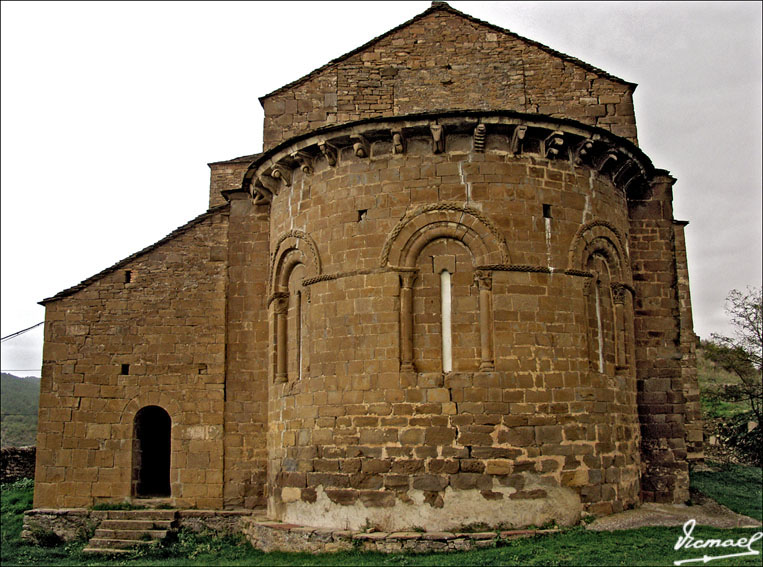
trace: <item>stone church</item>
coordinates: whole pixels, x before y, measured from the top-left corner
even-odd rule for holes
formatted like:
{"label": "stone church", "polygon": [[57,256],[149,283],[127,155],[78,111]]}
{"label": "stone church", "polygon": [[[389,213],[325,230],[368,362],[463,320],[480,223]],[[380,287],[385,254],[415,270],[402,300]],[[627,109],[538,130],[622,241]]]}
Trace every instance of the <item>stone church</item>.
{"label": "stone church", "polygon": [[688,499],[688,463],[703,456],[684,230],[685,222],[672,218],[672,178],[639,149],[632,97],[636,85],[548,47],[434,1],[426,12],[260,99],[265,112],[263,152],[212,164],[208,210],[152,245],[43,302],[46,312],[34,505],[38,508],[83,508],[105,502],[161,503],[176,508],[266,510],[271,520],[355,530],[371,523],[392,530],[423,525],[434,531],[477,523],[492,525],[573,524],[583,513],[608,514],[649,502],[682,502]]}

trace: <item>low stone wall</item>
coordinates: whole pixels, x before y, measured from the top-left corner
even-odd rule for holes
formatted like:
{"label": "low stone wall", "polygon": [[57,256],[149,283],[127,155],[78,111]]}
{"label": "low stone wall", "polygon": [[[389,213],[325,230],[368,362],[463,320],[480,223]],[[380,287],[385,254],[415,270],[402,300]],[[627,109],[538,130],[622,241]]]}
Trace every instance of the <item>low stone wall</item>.
{"label": "low stone wall", "polygon": [[[68,541],[89,539],[100,524],[107,517],[108,511],[79,508],[69,509],[35,509],[25,512],[21,538],[30,541],[38,541],[43,534],[53,535],[62,541]],[[195,532],[209,531],[224,535],[244,532],[243,520],[252,518],[253,510],[178,510],[176,515],[177,529],[185,528]]]}
{"label": "low stone wall", "polygon": [[102,518],[98,517],[98,512],[82,508],[75,509],[37,509],[29,510],[24,513],[23,527],[21,535],[22,540],[40,543],[42,538],[49,538],[54,534],[59,541],[85,540],[90,538]]}
{"label": "low stone wall", "polygon": [[25,478],[34,478],[35,472],[36,446],[31,446],[27,447],[12,447],[0,449],[0,483],[14,482],[14,481]]}
{"label": "low stone wall", "polygon": [[[463,551],[494,546],[511,539],[558,532],[560,530],[513,530],[470,533],[456,532],[370,532],[326,529],[267,521],[260,511],[244,510],[177,510],[176,527],[188,529],[197,532],[210,531],[220,534],[242,533],[255,548],[265,552],[273,551],[319,553],[354,550],[373,551],[385,553],[404,552],[424,553],[433,552]],[[35,509],[25,512],[21,538],[34,543],[53,537],[62,542],[89,539],[103,520],[107,517],[107,511],[78,508],[74,509]]]}
{"label": "low stone wall", "polygon": [[223,535],[242,533],[244,530],[245,521],[250,519],[252,515],[252,510],[179,510],[177,514],[177,528],[185,528],[195,532],[211,531]]}
{"label": "low stone wall", "polygon": [[243,533],[254,547],[265,552],[280,551],[318,553],[354,550],[371,551],[386,553],[403,552],[425,553],[432,552],[463,551],[494,546],[511,539],[558,532],[560,530],[515,530],[471,533],[449,532],[375,532],[370,533],[344,530],[335,530],[264,521],[254,518],[243,519]]}

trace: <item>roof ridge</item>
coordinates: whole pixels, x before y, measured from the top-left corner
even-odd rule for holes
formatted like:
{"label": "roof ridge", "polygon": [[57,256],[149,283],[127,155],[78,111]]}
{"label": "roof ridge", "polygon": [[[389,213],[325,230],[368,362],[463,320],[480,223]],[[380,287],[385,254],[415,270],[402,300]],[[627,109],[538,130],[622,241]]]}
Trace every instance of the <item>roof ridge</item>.
{"label": "roof ridge", "polygon": [[136,258],[149,252],[157,248],[163,244],[188,231],[192,227],[213,216],[229,206],[228,202],[211,208],[184,224],[174,230],[164,237],[139,251],[132,254],[124,258],[113,265],[89,277],[77,284],[73,286],[63,290],[52,296],[39,301],[37,304],[44,305],[71,295],[87,287],[96,281],[120,268]]}
{"label": "roof ridge", "polygon": [[324,70],[364,50],[388,36],[436,11],[446,11],[477,24],[488,27],[534,46],[554,56],[559,57],[606,78],[631,86],[635,89],[637,84],[620,78],[586,62],[561,52],[534,40],[527,38],[498,25],[487,22],[458,10],[443,1],[434,1],[428,9],[421,13],[354,49],[330,61],[297,79],[276,89],[269,93],[258,98],[261,104],[264,105],[264,100],[276,94],[294,87],[305,82]]}

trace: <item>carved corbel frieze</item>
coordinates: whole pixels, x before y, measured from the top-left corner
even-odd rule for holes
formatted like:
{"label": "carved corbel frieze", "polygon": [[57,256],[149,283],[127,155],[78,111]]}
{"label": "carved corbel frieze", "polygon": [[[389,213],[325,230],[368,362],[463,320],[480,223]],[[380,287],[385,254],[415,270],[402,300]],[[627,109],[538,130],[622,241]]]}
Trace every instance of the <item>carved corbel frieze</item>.
{"label": "carved corbel frieze", "polygon": [[337,156],[338,152],[336,147],[324,140],[317,143],[320,150],[326,159],[330,167],[335,167],[337,163]]}
{"label": "carved corbel frieze", "polygon": [[478,124],[474,131],[473,140],[473,147],[475,152],[483,153],[485,148],[486,130],[486,126],[483,124]]}
{"label": "carved corbel frieze", "polygon": [[282,182],[287,186],[291,186],[291,170],[288,168],[280,164],[275,164],[272,169],[271,173],[271,177]]}
{"label": "carved corbel frieze", "polygon": [[402,130],[392,130],[392,153],[398,155],[405,153],[405,139],[403,135]]}
{"label": "carved corbel frieze", "polygon": [[262,205],[266,204],[270,202],[270,199],[265,197],[262,193],[258,192],[256,192],[253,198],[252,203],[254,205]]}
{"label": "carved corbel frieze", "polygon": [[433,153],[437,154],[441,153],[445,151],[445,143],[444,130],[442,125],[436,124],[430,124],[430,130],[432,135],[433,141]]}
{"label": "carved corbel frieze", "polygon": [[546,158],[551,159],[559,157],[561,151],[564,146],[564,134],[560,131],[553,131],[544,141],[544,154]]}
{"label": "carved corbel frieze", "polygon": [[592,139],[585,139],[575,148],[574,153],[574,162],[576,165],[580,165],[584,162],[589,160],[591,156],[591,152],[593,148],[594,143]]}
{"label": "carved corbel frieze", "polygon": [[254,204],[260,204],[269,203],[271,200],[272,192],[263,185],[259,178],[255,178],[250,181],[249,190],[254,200]]}
{"label": "carved corbel frieze", "polygon": [[357,158],[365,158],[370,157],[370,145],[368,141],[364,136],[357,134],[350,137],[354,141],[353,146],[353,150]]}
{"label": "carved corbel frieze", "polygon": [[306,152],[301,150],[292,153],[291,156],[299,165],[302,172],[308,175],[313,174],[312,156]]}
{"label": "carved corbel frieze", "polygon": [[629,173],[632,174],[633,173],[631,168],[634,164],[633,160],[628,159],[613,173],[612,178],[613,181],[616,186],[620,186],[624,184],[625,181],[629,180]]}
{"label": "carved corbel frieze", "polygon": [[631,195],[632,190],[633,190],[640,185],[645,187],[647,184],[643,174],[637,173],[629,179],[624,183],[622,188],[623,192],[627,195]]}
{"label": "carved corbel frieze", "polygon": [[516,155],[520,154],[522,150],[523,142],[526,135],[527,130],[527,126],[523,125],[519,125],[515,127],[512,135],[511,144],[511,152]]}
{"label": "carved corbel frieze", "polygon": [[609,148],[601,155],[596,160],[594,165],[599,173],[604,173],[606,169],[611,169],[619,161],[617,153],[614,148]]}
{"label": "carved corbel frieze", "polygon": [[280,187],[280,181],[270,175],[262,174],[258,177],[257,183],[257,187],[261,187],[272,195],[277,195]]}

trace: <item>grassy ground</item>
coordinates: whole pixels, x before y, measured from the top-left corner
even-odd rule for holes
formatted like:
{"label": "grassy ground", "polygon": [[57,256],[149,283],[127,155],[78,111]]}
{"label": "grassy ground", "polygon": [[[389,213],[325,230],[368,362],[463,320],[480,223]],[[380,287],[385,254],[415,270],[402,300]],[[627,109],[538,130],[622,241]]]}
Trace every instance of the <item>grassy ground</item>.
{"label": "grassy ground", "polygon": [[704,471],[694,471],[691,476],[692,488],[701,492],[734,511],[749,516],[763,522],[763,469],[759,468],[732,464],[726,464],[712,467],[716,470]]}
{"label": "grassy ground", "polygon": [[[44,548],[24,544],[19,540],[22,511],[31,507],[31,482],[2,486],[2,565],[109,565],[150,565],[165,566],[195,565],[281,566],[292,565],[387,565],[392,566],[443,565],[672,565],[673,561],[701,556],[705,550],[673,550],[681,529],[652,527],[614,532],[590,532],[579,526],[557,534],[507,542],[492,548],[475,551],[446,554],[387,554],[352,552],[319,555],[258,552],[240,538],[217,538],[181,532],[176,541],[154,550],[134,553],[131,557],[108,558],[83,556],[84,541]],[[761,519],[761,468],[732,466],[692,475],[693,487],[713,497],[733,510]],[[694,537],[722,539],[748,537],[757,530],[725,530],[699,527],[694,530]],[[724,565],[761,565],[759,556],[712,561],[713,567]],[[732,548],[711,555],[734,552],[739,550]],[[760,550],[761,543],[757,543],[754,548]]]}
{"label": "grassy ground", "polygon": [[738,376],[725,370],[706,357],[703,348],[698,348],[697,353],[698,385],[700,389],[701,407],[704,420],[725,419],[750,409],[749,402],[731,402],[720,399],[717,394],[727,385],[737,384],[741,381]]}

